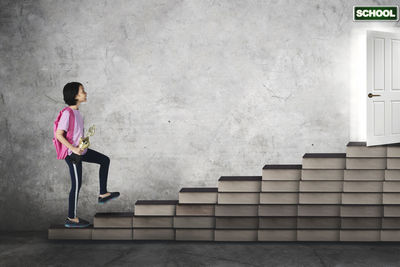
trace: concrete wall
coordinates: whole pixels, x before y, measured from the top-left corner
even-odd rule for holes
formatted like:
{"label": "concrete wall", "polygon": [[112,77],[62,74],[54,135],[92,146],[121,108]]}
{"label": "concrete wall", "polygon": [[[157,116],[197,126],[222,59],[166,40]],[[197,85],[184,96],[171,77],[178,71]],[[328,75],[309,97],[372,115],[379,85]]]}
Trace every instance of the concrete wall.
{"label": "concrete wall", "polygon": [[365,140],[363,105],[365,88],[359,85],[364,82],[363,50],[366,29],[397,31],[398,23],[356,23],[352,21],[352,5],[357,4],[397,4],[397,1],[234,1],[228,0],[100,1],[96,0],[74,1],[31,1],[1,0],[0,5],[0,138],[1,142],[0,229],[45,229],[52,223],[62,223],[66,217],[70,179],[66,163],[57,159],[52,142],[52,124],[59,110],[63,107],[62,88],[68,81],[81,81],[88,92],[88,102],[80,108],[85,120],[86,128],[92,124],[97,125],[97,133],[92,139],[92,148],[110,156],[109,190],[122,192],[120,199],[101,207],[96,203],[99,189],[97,165],[84,163],[83,182],[79,200],[78,215],[89,220],[98,211],[132,211],[136,199],[177,199],[179,189],[184,186],[216,186],[220,175],[260,175],[264,164],[300,163],[305,152],[344,152],[347,141]]}

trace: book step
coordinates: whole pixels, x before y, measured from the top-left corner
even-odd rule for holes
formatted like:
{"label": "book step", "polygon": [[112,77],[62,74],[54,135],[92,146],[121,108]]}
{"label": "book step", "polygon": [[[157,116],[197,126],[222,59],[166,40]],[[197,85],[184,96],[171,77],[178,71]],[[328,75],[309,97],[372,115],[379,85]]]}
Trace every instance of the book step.
{"label": "book step", "polygon": [[144,228],[142,229],[133,229],[133,240],[175,240],[175,229],[165,228],[167,229]]}
{"label": "book step", "polygon": [[[309,181],[282,181],[262,181],[262,193],[270,193],[274,192],[281,193],[296,193],[297,190],[301,193],[310,192],[320,193],[325,192],[337,192],[356,193],[360,192],[371,193],[379,193],[384,191],[394,193],[400,193],[400,181],[385,182],[365,180],[351,181],[336,181],[332,180],[326,181],[315,180]],[[268,203],[262,200],[269,197],[261,194],[260,199],[258,201],[258,193],[252,192],[217,192],[218,188],[183,188],[180,193],[180,204],[214,204],[218,203],[225,204],[248,204]],[[306,196],[301,197],[299,199],[306,198]],[[320,203],[323,204],[330,204],[328,203]],[[329,195],[332,197],[335,195]]]}
{"label": "book step", "polygon": [[93,228],[92,233],[92,240],[133,240],[133,229],[131,228]]}
{"label": "book step", "polygon": [[215,228],[218,229],[258,229],[259,223],[259,218],[257,217],[216,217],[216,224]]}
{"label": "book step", "polygon": [[384,190],[383,189],[384,182],[382,181],[359,180],[357,181],[344,181],[343,184],[343,192],[375,192],[380,193]]}
{"label": "book step", "polygon": [[387,169],[400,169],[400,158],[387,158]]}
{"label": "book step", "polygon": [[217,203],[220,204],[259,204],[260,202],[260,193],[240,192],[218,192],[218,199]]}
{"label": "book step", "polygon": [[214,241],[225,241],[236,242],[234,241],[243,242],[253,242],[258,241],[258,230],[242,229],[216,229],[214,235]]}
{"label": "book step", "polygon": [[366,204],[377,205],[382,204],[383,194],[381,193],[371,192],[373,193],[367,192],[345,192],[343,193],[342,194],[342,204]]}
{"label": "book step", "polygon": [[215,230],[213,229],[177,229],[175,230],[176,240],[179,241],[214,241],[214,236]]}
{"label": "book step", "polygon": [[299,204],[341,204],[341,194],[343,193],[335,192],[300,192],[299,195]]}
{"label": "book step", "polygon": [[384,217],[400,217],[400,205],[383,205],[383,213]]}
{"label": "book step", "polygon": [[321,180],[313,180],[311,181],[300,181],[299,186],[299,191],[302,192],[342,192],[343,190],[343,180],[331,180],[327,181]]}
{"label": "book step", "polygon": [[258,241],[286,241],[291,242],[296,241],[309,242],[307,241],[316,242],[368,242],[391,241],[396,242],[400,241],[400,230],[378,230],[374,229],[352,230],[323,229],[311,230],[301,229],[303,230],[270,229],[260,229],[258,232]]}
{"label": "book step", "polygon": [[299,181],[289,180],[263,180],[261,184],[261,191],[264,192],[294,192],[299,191]]}
{"label": "book step", "polygon": [[[388,231],[386,230],[367,229],[361,230],[349,230],[327,229],[309,229],[293,230],[271,229],[267,230],[263,229],[258,231],[258,241],[296,241],[309,242],[307,241],[316,242],[344,242],[348,241],[353,242],[363,242],[370,241],[374,242],[379,241],[390,241],[381,239],[381,232]],[[392,238],[391,242],[397,239],[396,238]],[[397,237],[400,237],[398,230]]]}
{"label": "book step", "polygon": [[349,229],[343,230],[344,229],[340,230],[340,241],[357,242],[373,242],[384,241],[382,240],[381,239],[381,230],[373,229],[361,229],[363,230],[357,229]]}
{"label": "book step", "polygon": [[48,230],[48,239],[51,240],[91,240],[92,238],[92,233],[93,225],[88,226],[90,227],[84,228],[67,228],[63,225],[51,225]]}
{"label": "book step", "polygon": [[340,216],[340,211],[341,205],[339,204],[299,204],[298,207],[298,216],[305,217],[309,216],[312,217],[316,216],[325,217],[335,217]]}
{"label": "book step", "polygon": [[218,192],[260,192],[261,190],[261,182],[262,176],[221,176],[218,181]]}
{"label": "book step", "polygon": [[145,217],[146,215],[153,216],[151,215],[160,216],[173,216],[175,215],[176,205],[178,204],[178,200],[138,200],[135,204],[135,215],[138,216],[144,215]]}
{"label": "book step", "polygon": [[[49,227],[49,239],[63,238],[68,239],[119,240],[226,240],[248,241],[273,239],[278,236],[275,231],[282,231],[279,236],[287,240],[334,240],[346,241],[385,240],[395,240],[398,236],[400,217],[400,154],[400,144],[393,144],[384,146],[366,147],[365,142],[350,142],[346,147],[346,153],[305,153],[302,159],[302,164],[286,164],[264,165],[261,176],[221,176],[218,182],[218,188],[181,188],[178,200],[140,200],[135,203],[135,212],[117,213],[99,213],[94,216],[94,226],[78,229],[70,229],[59,225]],[[371,238],[362,237],[362,234],[371,234]],[[176,232],[180,233],[179,239]]]}
{"label": "book step", "polygon": [[297,216],[298,212],[298,205],[296,204],[263,204],[259,205],[258,215],[261,216],[281,217],[285,216],[286,217],[292,217]]}
{"label": "book step", "polygon": [[382,220],[382,229],[399,229],[400,227],[400,218],[398,217],[383,217]]}
{"label": "book step", "polygon": [[216,218],[215,216],[209,217],[189,216],[177,216],[173,218],[173,228],[178,228],[187,229],[191,228],[200,229],[205,229],[210,228],[214,229],[216,226]]}
{"label": "book step", "polygon": [[384,192],[383,195],[382,200],[383,204],[400,204],[400,193],[398,192]]}
{"label": "book step", "polygon": [[399,193],[400,191],[400,181],[384,181],[383,184],[383,192],[388,192]]}
{"label": "book step", "polygon": [[313,229],[340,229],[341,227],[341,218],[339,217],[297,217],[297,228],[300,229],[308,229],[306,228]]}
{"label": "book step", "polygon": [[396,169],[345,169],[344,172],[344,180],[354,181],[357,180],[362,180],[383,181],[399,181],[400,179],[400,170]]}
{"label": "book step", "polygon": [[391,144],[387,145],[387,157],[400,157],[400,143],[395,143],[397,144]]}
{"label": "book step", "polygon": [[382,227],[382,217],[348,217],[346,218],[341,218],[341,229],[375,229],[380,230]]}
{"label": "book step", "polygon": [[400,170],[396,169],[345,169],[344,172],[344,180],[354,181],[357,180],[362,180],[383,181],[399,181],[400,179]]}
{"label": "book step", "polygon": [[215,205],[213,204],[177,204],[176,207],[176,215],[179,216],[214,216],[215,214]]}
{"label": "book step", "polygon": [[335,242],[340,241],[340,230],[336,229],[304,229],[300,230],[297,230],[297,241],[316,241],[320,242],[322,241],[327,242],[325,241]]}
{"label": "book step", "polygon": [[110,212],[106,213],[97,213],[95,214],[93,222],[94,228],[132,228],[133,226],[133,221],[134,213],[132,212]]}
{"label": "book step", "polygon": [[259,209],[257,204],[249,204],[251,205],[245,204],[219,204],[215,205],[215,216],[239,217],[257,217],[258,215],[258,209]]}
{"label": "book step", "polygon": [[302,159],[302,163],[303,169],[337,169],[344,170],[346,167],[346,153],[305,153]]}
{"label": "book step", "polygon": [[346,161],[346,165],[347,169],[400,169],[400,148],[399,144],[392,144],[377,146],[367,147],[365,142],[349,142],[346,149],[347,157]]}
{"label": "book step", "polygon": [[354,230],[354,229],[343,230],[326,229],[322,230],[297,230],[297,241],[328,241],[333,242],[337,241],[346,242],[374,242],[381,241],[381,230],[371,229]]}
{"label": "book step", "polygon": [[400,170],[393,169],[389,170],[387,170],[389,169],[385,170],[385,181],[399,181],[400,179]]}
{"label": "book step", "polygon": [[383,205],[370,205],[356,204],[354,205],[350,204],[340,205],[340,216],[343,217],[383,217]]}
{"label": "book step", "polygon": [[385,171],[387,170],[377,169],[345,169],[344,172],[344,180],[347,181],[355,181],[360,180],[367,181],[365,180],[377,181],[381,181],[385,180]]}
{"label": "book step", "polygon": [[395,229],[389,230],[391,229],[387,229],[385,230],[381,230],[380,233],[380,241],[387,242],[399,242],[400,240],[400,231],[399,229]]}
{"label": "book step", "polygon": [[[388,221],[388,227],[392,227],[387,229],[371,228],[365,227],[365,229],[356,228],[340,229],[323,228],[317,229],[308,228],[300,229],[264,228],[266,229],[216,229],[212,228],[206,229],[194,229],[142,228],[138,229],[112,228],[95,228],[91,227],[78,229],[72,228],[66,228],[62,225],[52,225],[48,231],[48,238],[51,240],[164,240],[209,241],[308,241],[351,241],[355,242],[400,241],[400,229],[398,226],[399,218],[393,221]],[[370,224],[374,224],[370,217]]]}
{"label": "book step", "polygon": [[347,157],[346,160],[346,169],[380,169],[385,170],[387,167],[387,162],[390,160],[387,158],[353,158]]}
{"label": "book step", "polygon": [[300,164],[268,164],[263,167],[262,174],[262,180],[292,180],[297,181],[295,180],[300,180],[301,176],[302,165]]}
{"label": "book step", "polygon": [[297,229],[297,217],[259,217],[259,228],[257,229]]}
{"label": "book step", "polygon": [[209,204],[213,204],[217,203],[218,189],[217,187],[196,187],[188,188],[190,187],[185,187],[180,190],[179,195],[179,204],[185,204],[183,203],[190,204],[200,203],[204,204],[208,203]]}
{"label": "book step", "polygon": [[355,157],[376,158],[383,158],[387,157],[387,146],[381,145],[383,146],[372,146],[368,147],[366,146],[366,142],[349,142],[346,147],[346,153],[347,157]]}
{"label": "book step", "polygon": [[[400,217],[400,205],[392,204],[387,204],[383,206],[382,203],[374,204],[361,204],[357,203],[343,204],[323,204],[319,203],[313,204],[306,203],[294,204],[273,204],[262,204],[258,205],[250,204],[220,204],[216,205],[200,204],[180,204],[176,206],[176,215],[180,216],[262,216],[327,216],[357,217],[381,217],[384,209],[384,216],[396,217]],[[357,193],[353,193],[353,197],[357,198]],[[156,217],[161,215],[152,215]],[[258,208],[258,215],[257,212],[257,206]]]}
{"label": "book step", "polygon": [[259,198],[259,203],[262,204],[298,204],[299,202],[299,195],[298,191],[296,192],[261,192]]}
{"label": "book step", "polygon": [[302,169],[301,178],[302,181],[317,180],[325,180],[323,181],[330,180],[337,181],[345,179],[344,178],[344,174],[345,170],[343,169]]}
{"label": "book step", "polygon": [[210,228],[215,227],[215,216],[182,216],[178,217],[170,216],[134,216],[133,213],[96,213],[94,221],[94,228]]}
{"label": "book step", "polygon": [[[133,226],[125,225],[122,226],[117,220],[122,221],[127,218],[132,218],[132,213],[97,213],[94,218],[107,218],[112,220],[106,220],[112,224],[101,224],[100,228],[93,229],[109,229],[106,231],[94,231],[95,236],[92,239],[107,239],[107,234],[111,235],[121,233],[121,239],[127,239],[128,234],[126,229],[133,228],[137,229],[142,228],[195,228],[202,229],[202,228],[241,229],[285,228],[291,229],[314,228],[348,228],[352,229],[363,228],[381,228],[386,229],[397,228],[400,222],[400,218],[362,217],[353,217],[343,218],[335,216],[327,217],[316,216],[314,217],[309,216],[305,217],[300,216],[286,217],[281,216],[269,217],[264,217],[260,216],[254,217],[217,217],[211,216],[207,217],[191,216],[177,216],[173,217],[155,216],[137,216],[133,217]],[[115,228],[116,223],[119,228]],[[382,219],[384,223],[381,225]],[[117,231],[118,229],[122,229],[121,231]],[[114,228],[116,231],[112,231]]]}
{"label": "book step", "polygon": [[[225,205],[219,204],[217,205],[191,205],[191,208],[202,208],[206,207],[215,209],[215,212],[204,213],[200,214],[191,212],[175,216],[145,215],[135,215],[129,212],[117,213],[97,213],[94,217],[94,228],[171,228],[175,227],[186,228],[212,228],[215,223],[213,222],[214,215],[218,217],[226,217],[225,221],[229,220],[229,217],[292,217],[296,216],[305,217],[321,216],[330,217],[338,216],[345,217],[382,217],[383,215],[393,217],[400,217],[400,205],[392,205],[352,204],[273,204],[251,205],[242,204],[238,205]],[[190,220],[194,221],[197,220],[198,224],[191,225]],[[188,221],[185,226],[184,221]],[[208,225],[205,221],[209,221]]]}
{"label": "book step", "polygon": [[261,229],[257,231],[258,238],[257,236],[258,241],[267,241],[271,242],[276,241],[282,241],[293,242],[297,241],[297,230],[285,229]]}
{"label": "book step", "polygon": [[[354,225],[362,219],[360,218],[342,218],[337,216],[331,217],[326,216],[322,217],[312,217],[309,216],[305,217],[259,217],[259,229],[298,229],[296,230],[305,229],[336,229],[338,230],[342,228],[342,222],[349,226]],[[363,218],[367,221],[361,223],[360,229],[365,228],[380,228],[380,224],[376,227],[376,221],[380,222],[380,218]]]}
{"label": "book step", "polygon": [[396,169],[345,169],[341,170],[329,169],[302,169],[301,178],[302,181],[315,180],[325,181],[328,180],[347,180],[351,181],[360,180],[365,180],[380,181],[387,180],[385,181],[394,180],[400,180],[400,170]]}
{"label": "book step", "polygon": [[135,216],[133,219],[133,228],[137,229],[138,228],[173,228],[173,216]]}

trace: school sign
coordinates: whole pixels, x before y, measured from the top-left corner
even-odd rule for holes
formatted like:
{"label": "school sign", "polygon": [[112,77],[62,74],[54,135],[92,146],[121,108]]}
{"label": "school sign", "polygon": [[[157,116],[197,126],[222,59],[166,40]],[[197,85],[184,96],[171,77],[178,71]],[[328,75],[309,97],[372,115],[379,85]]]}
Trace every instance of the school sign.
{"label": "school sign", "polygon": [[398,13],[399,9],[398,6],[354,6],[353,9],[353,20],[356,21],[398,21],[399,19]]}

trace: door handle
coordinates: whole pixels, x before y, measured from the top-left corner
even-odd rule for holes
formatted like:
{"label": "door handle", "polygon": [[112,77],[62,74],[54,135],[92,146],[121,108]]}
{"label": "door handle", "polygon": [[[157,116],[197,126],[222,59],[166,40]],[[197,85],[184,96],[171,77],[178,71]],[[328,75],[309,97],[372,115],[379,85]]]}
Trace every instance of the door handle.
{"label": "door handle", "polygon": [[369,93],[368,96],[370,98],[377,96],[382,96],[380,95],[375,95],[371,93]]}

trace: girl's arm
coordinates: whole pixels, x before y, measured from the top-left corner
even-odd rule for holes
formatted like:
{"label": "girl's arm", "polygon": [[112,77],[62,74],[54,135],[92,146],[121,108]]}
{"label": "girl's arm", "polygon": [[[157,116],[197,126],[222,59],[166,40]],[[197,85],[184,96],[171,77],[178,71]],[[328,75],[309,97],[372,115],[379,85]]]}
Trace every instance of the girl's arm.
{"label": "girl's arm", "polygon": [[64,136],[64,130],[58,129],[56,132],[56,138],[64,145],[68,148],[74,153],[80,155],[81,155],[81,152],[83,152],[79,147],[75,147],[70,143],[68,141]]}

